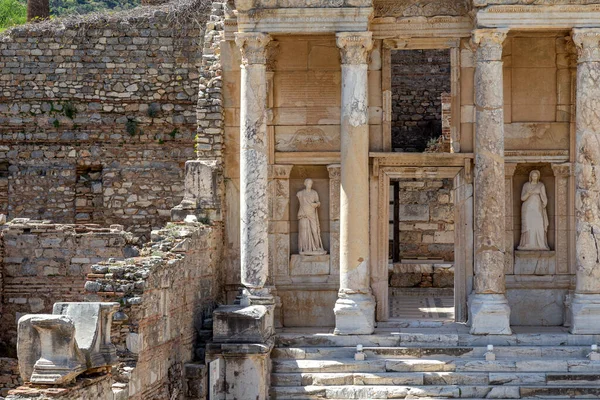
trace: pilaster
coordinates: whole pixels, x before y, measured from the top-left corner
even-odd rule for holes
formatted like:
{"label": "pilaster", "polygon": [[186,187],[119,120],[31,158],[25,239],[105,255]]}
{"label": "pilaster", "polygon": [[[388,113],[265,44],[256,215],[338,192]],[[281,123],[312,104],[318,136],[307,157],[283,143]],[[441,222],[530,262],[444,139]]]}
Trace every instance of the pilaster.
{"label": "pilaster", "polygon": [[340,221],[340,180],[341,166],[338,164],[327,165],[329,176],[329,205],[330,227],[330,280],[339,280],[340,248]]}
{"label": "pilaster", "polygon": [[598,144],[600,140],[600,28],[574,29],[572,37],[578,52],[576,116],[575,177],[576,188],[575,199],[576,249],[576,287],[571,309],[572,319],[571,334],[600,334],[600,256],[598,250],[598,242],[600,234],[600,150]]}
{"label": "pilaster", "polygon": [[475,236],[474,245],[475,257],[474,274],[474,290],[469,299],[469,311],[472,334],[511,334],[509,322],[510,310],[505,294],[505,243],[506,239],[505,224],[506,213],[505,206],[505,188],[504,140],[502,44],[508,34],[506,29],[478,29],[473,32],[473,42],[476,46],[475,96],[476,116],[475,160],[474,179],[475,192],[474,225]]}
{"label": "pilaster", "polygon": [[513,210],[514,206],[513,201],[514,195],[513,191],[514,185],[513,179],[517,164],[513,163],[506,163],[505,166],[505,224],[505,265],[504,270],[505,274],[514,274],[514,219]]}
{"label": "pilaster", "polygon": [[370,289],[369,262],[369,158],[368,93],[368,54],[373,45],[371,32],[345,32],[337,34],[337,44],[341,51],[342,61],[341,137],[340,202],[340,287],[334,311],[336,318],[335,334],[369,334],[373,332],[375,321],[375,300]]}
{"label": "pilaster", "polygon": [[569,181],[571,173],[571,163],[564,164],[552,164],[552,168],[555,178],[555,225],[556,237],[555,241],[556,263],[556,272],[559,274],[569,274],[569,210],[570,206],[569,197]]}

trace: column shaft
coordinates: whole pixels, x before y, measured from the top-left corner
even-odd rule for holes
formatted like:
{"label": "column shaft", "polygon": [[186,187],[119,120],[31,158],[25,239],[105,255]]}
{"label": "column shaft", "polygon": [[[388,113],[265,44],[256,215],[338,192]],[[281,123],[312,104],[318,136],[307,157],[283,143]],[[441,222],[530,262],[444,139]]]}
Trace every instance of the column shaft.
{"label": "column shaft", "polygon": [[476,53],[475,89],[476,121],[475,162],[474,176],[475,184],[474,228],[475,232],[475,261],[474,292],[470,298],[470,312],[471,334],[510,334],[509,318],[510,310],[505,295],[504,261],[505,253],[505,191],[503,85],[502,44],[507,34],[506,30],[482,29],[474,31],[473,40],[478,46]]}
{"label": "column shaft", "polygon": [[240,207],[241,237],[241,281],[251,296],[267,296],[265,285],[268,274],[268,165],[267,136],[267,88],[266,63],[266,46],[271,39],[268,35],[261,33],[237,33],[236,41],[242,53],[240,117],[240,191],[241,203]]}
{"label": "column shaft", "polygon": [[334,310],[336,317],[336,334],[371,334],[374,329],[374,318],[375,302],[370,290],[369,263],[369,165],[368,88],[368,53],[373,46],[370,31],[359,33],[337,33],[337,42],[342,54],[341,144],[340,213],[340,281],[339,297]]}
{"label": "column shaft", "polygon": [[576,230],[576,289],[572,304],[572,319],[571,332],[578,334],[600,334],[600,253],[599,249],[600,233],[600,148],[598,144],[600,140],[600,29],[574,29],[573,38],[578,50],[576,120],[576,148],[575,163],[576,187],[575,208]]}

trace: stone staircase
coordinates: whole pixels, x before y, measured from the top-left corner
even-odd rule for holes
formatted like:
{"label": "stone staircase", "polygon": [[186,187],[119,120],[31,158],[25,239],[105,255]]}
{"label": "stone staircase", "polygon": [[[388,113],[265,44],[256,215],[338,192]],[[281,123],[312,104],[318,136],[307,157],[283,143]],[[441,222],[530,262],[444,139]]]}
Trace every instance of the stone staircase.
{"label": "stone staircase", "polygon": [[[460,398],[479,399],[483,398],[504,399],[527,398],[600,398],[600,361],[591,361],[586,357],[590,352],[590,345],[600,338],[592,335],[569,335],[560,327],[557,332],[541,333],[519,333],[508,336],[475,336],[442,328],[436,329],[405,329],[364,336],[335,336],[331,334],[279,333],[276,346],[272,353],[271,399],[373,399]],[[364,345],[365,361],[355,361],[356,344]],[[485,361],[488,343],[494,345],[495,361]]]}

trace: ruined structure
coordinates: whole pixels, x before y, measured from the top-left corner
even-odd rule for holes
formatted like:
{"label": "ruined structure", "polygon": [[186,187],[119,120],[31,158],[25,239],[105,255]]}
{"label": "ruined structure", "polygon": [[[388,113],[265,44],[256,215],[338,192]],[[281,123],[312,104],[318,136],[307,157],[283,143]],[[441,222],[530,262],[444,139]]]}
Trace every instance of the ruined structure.
{"label": "ruined structure", "polygon": [[[18,259],[20,241],[33,236],[48,223],[12,219],[18,217],[45,218],[57,222],[125,225],[102,233],[121,236],[135,252],[79,264],[87,302],[120,302],[111,334],[122,363],[114,370],[113,396],[137,399],[479,398],[506,398],[599,396],[597,339],[600,334],[600,265],[597,242],[600,219],[597,174],[600,126],[600,1],[444,0],[241,0],[213,3],[208,19],[177,20],[171,13],[187,16],[176,4],[157,6],[125,28],[118,19],[112,29],[94,27],[78,37],[74,26],[51,38],[30,27],[11,31],[0,44],[6,102],[1,130],[5,138],[5,206],[10,222],[4,229],[3,282],[14,282],[32,262]],[[81,377],[63,398],[75,398],[92,389],[99,400],[113,377]],[[3,291],[3,306],[20,303],[27,313],[48,312],[29,296]],[[86,131],[84,147],[72,145],[80,138],[61,131],[63,123]],[[145,194],[155,178],[160,184],[151,198]],[[31,75],[33,61],[50,65]],[[34,386],[23,389],[43,398],[45,391]],[[135,139],[120,135],[117,129],[134,132]],[[65,299],[55,298],[45,300],[44,307]],[[178,130],[165,138],[165,127]],[[94,70],[85,75],[71,69]],[[49,190],[58,181],[62,190]]]}

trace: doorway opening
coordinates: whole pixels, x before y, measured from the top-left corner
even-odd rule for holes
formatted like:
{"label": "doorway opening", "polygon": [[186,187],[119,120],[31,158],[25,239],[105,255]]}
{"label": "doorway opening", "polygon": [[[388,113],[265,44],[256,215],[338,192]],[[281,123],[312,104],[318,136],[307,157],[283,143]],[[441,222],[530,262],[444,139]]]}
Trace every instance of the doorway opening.
{"label": "doorway opening", "polygon": [[390,319],[400,319],[442,321],[455,321],[454,290],[454,238],[455,218],[453,192],[453,179],[443,178],[407,178],[390,180],[389,216],[389,250],[388,255],[389,313]]}

